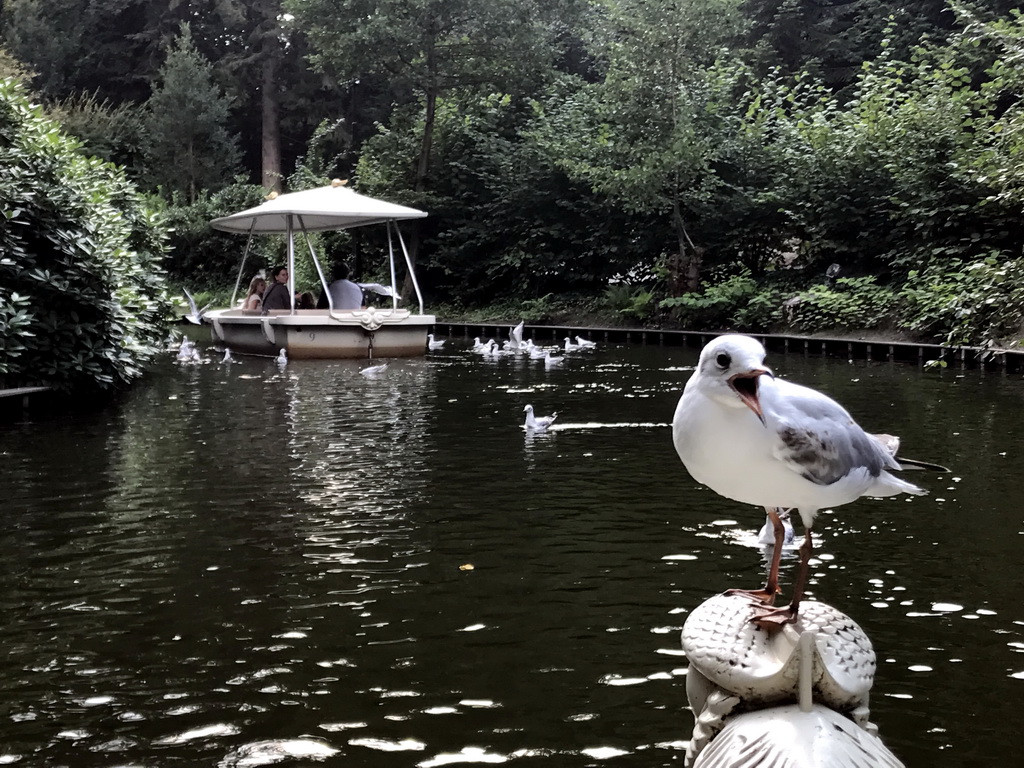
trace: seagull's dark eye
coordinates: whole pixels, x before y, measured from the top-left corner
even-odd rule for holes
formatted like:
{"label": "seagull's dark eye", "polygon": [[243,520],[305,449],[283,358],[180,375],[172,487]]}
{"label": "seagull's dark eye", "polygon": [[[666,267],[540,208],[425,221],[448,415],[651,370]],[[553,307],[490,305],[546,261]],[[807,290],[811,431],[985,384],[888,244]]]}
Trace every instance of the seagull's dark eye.
{"label": "seagull's dark eye", "polygon": [[726,353],[719,353],[716,358],[716,362],[719,367],[723,369],[728,368],[731,362],[731,357]]}

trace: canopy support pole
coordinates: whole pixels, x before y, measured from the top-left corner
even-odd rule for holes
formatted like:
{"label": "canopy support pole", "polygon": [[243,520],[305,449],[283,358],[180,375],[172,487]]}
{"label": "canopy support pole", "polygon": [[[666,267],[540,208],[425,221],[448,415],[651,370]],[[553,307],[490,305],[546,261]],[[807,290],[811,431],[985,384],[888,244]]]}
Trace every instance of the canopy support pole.
{"label": "canopy support pole", "polygon": [[393,310],[397,311],[398,305],[398,290],[396,278],[395,260],[392,236],[392,228],[393,222],[389,220],[386,223],[386,228],[388,239],[388,246],[392,293],[392,300]]}
{"label": "canopy support pole", "polygon": [[327,281],[321,265],[317,257],[313,248],[312,243],[306,230],[301,216],[299,220],[303,235],[312,260],[320,279],[328,304],[329,309],[332,314],[334,310],[333,300],[329,290]]}
{"label": "canopy support pole", "polygon": [[230,300],[229,307],[234,307],[237,295],[241,282],[248,253],[249,253],[254,232],[256,220],[254,217],[250,226],[246,245],[244,251],[234,289]]}
{"label": "canopy support pole", "polygon": [[294,226],[293,224],[294,216],[290,213],[287,218],[287,262],[289,277],[288,281],[291,311],[293,315],[295,312],[295,300],[294,239]]}
{"label": "canopy support pole", "polygon": [[[393,226],[397,235],[405,260],[418,302],[420,315],[424,314],[424,307],[423,298],[415,275],[415,271],[400,231],[394,221],[388,222]],[[389,236],[389,244],[390,242],[390,234]]]}

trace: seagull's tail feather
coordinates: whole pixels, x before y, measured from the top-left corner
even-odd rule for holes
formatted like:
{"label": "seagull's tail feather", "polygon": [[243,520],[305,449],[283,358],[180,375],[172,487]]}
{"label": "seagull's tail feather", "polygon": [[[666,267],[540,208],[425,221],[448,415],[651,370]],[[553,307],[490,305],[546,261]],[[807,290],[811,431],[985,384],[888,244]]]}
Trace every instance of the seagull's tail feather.
{"label": "seagull's tail feather", "polygon": [[912,495],[927,495],[928,491],[883,470],[876,479],[872,487],[863,494],[870,497],[885,497],[905,493]]}
{"label": "seagull's tail feather", "polygon": [[952,472],[949,468],[933,463],[901,457],[897,457],[896,460],[904,470],[925,470],[946,473]]}

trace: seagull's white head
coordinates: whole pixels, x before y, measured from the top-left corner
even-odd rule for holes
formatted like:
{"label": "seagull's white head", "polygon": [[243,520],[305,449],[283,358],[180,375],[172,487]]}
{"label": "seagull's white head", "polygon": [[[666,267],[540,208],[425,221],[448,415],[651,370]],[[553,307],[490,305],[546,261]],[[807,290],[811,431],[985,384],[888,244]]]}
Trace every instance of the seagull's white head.
{"label": "seagull's white head", "polygon": [[532,412],[533,410],[532,405],[526,405],[523,410],[525,412]]}
{"label": "seagull's white head", "polygon": [[757,340],[747,336],[736,334],[727,334],[717,338],[704,347],[701,353],[696,372],[691,381],[704,391],[706,395],[725,405],[733,407],[748,407],[764,425],[765,421],[759,398],[760,377],[764,375],[774,378],[771,370],[764,365],[765,349]]}

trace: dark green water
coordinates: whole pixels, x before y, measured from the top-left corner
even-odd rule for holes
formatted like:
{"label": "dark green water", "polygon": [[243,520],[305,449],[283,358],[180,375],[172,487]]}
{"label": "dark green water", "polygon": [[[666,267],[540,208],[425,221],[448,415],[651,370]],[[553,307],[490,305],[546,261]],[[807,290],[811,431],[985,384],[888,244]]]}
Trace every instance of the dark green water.
{"label": "dark green water", "polygon": [[[358,362],[294,362],[282,372],[269,359],[224,366],[210,349],[203,365],[165,364],[121,403],[99,414],[29,419],[0,427],[0,468],[8,499],[3,520],[0,763],[40,766],[198,766],[311,765],[322,752],[327,764],[358,768],[507,762],[528,766],[679,766],[691,728],[678,635],[688,611],[721,589],[759,585],[762,555],[752,540],[762,516],[694,485],[674,453],[667,426],[696,351],[653,347],[607,347],[571,356],[559,370],[523,358],[486,361],[453,339],[443,353],[395,363],[375,381],[358,375]],[[951,475],[912,475],[932,491],[928,497],[860,501],[822,515],[812,594],[847,612],[869,632],[879,658],[871,712],[887,745],[910,767],[1013,765],[1019,760],[1015,726],[1024,697],[1023,514],[1024,384],[1019,378],[773,355],[775,373],[825,390],[843,402],[866,428],[902,435],[905,454],[948,464]],[[560,430],[530,438],[520,427],[526,402],[543,414],[558,410]]]}

